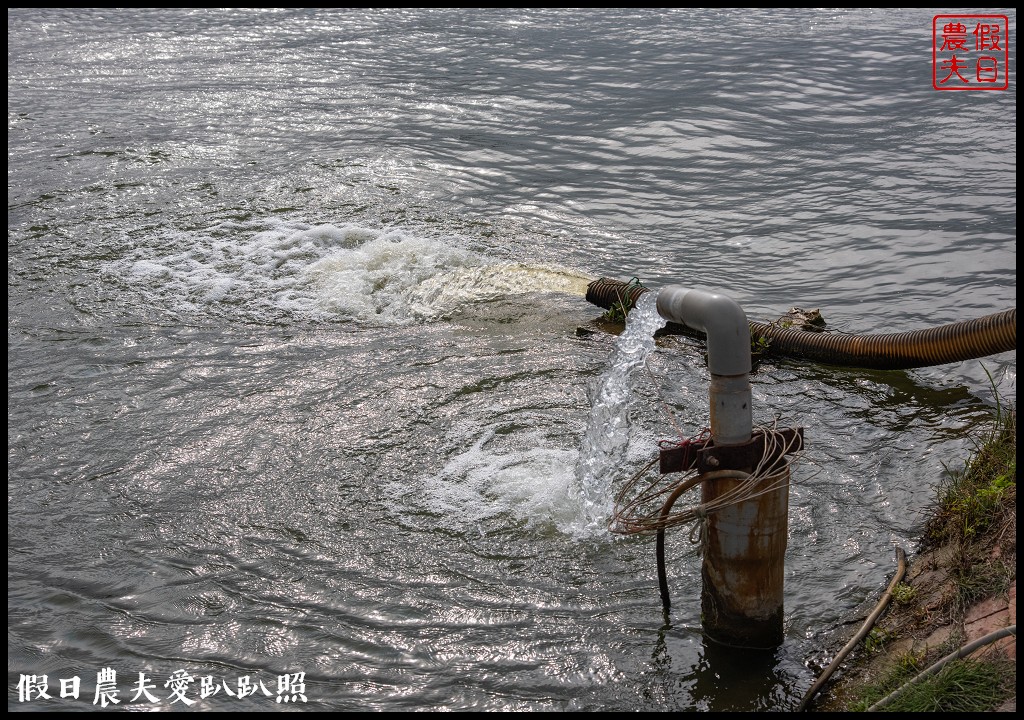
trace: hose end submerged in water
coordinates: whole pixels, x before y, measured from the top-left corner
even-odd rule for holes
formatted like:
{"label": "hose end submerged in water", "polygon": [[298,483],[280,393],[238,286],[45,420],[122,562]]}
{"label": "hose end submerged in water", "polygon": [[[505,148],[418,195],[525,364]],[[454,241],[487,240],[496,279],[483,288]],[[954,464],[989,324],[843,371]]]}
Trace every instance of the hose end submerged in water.
{"label": "hose end submerged in water", "polygon": [[650,290],[637,281],[628,283],[608,278],[600,278],[588,284],[586,295],[587,301],[607,310],[616,305],[620,306],[624,313],[628,313],[635,305],[640,296]]}

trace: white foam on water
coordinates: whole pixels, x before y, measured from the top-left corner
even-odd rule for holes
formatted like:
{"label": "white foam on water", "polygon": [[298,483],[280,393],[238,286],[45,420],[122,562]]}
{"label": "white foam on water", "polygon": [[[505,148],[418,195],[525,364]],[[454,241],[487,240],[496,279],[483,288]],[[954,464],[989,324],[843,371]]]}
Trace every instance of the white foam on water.
{"label": "white foam on water", "polygon": [[498,263],[473,267],[465,266],[438,273],[426,279],[411,289],[408,296],[413,313],[419,317],[430,318],[447,309],[518,294],[552,292],[579,295],[585,295],[589,278],[580,274],[556,268],[518,263]]}
{"label": "white foam on water", "polygon": [[509,436],[499,434],[495,427],[481,427],[472,421],[463,419],[452,431],[454,438],[477,438],[470,447],[452,456],[438,473],[416,480],[422,501],[446,526],[459,530],[486,525],[489,520],[509,515],[529,527],[551,527],[578,539],[604,541],[614,539],[606,527],[613,509],[613,479],[621,479],[646,462],[656,440],[648,434],[634,439],[629,415],[635,395],[633,388],[635,376],[655,347],[654,332],[666,323],[656,312],[654,293],[646,293],[629,314],[626,330],[619,336],[608,367],[592,390],[592,408],[586,433],[578,450],[551,446],[556,442],[539,428]]}
{"label": "white foam on water", "polygon": [[478,437],[469,448],[453,456],[438,473],[417,480],[418,494],[429,510],[438,514],[443,525],[452,529],[483,528],[487,521],[505,516],[526,527],[538,528],[553,527],[565,529],[577,520],[576,505],[568,500],[567,490],[573,480],[578,454],[576,450],[553,447],[541,430],[528,431],[514,440],[514,447],[508,447],[508,442],[497,443],[495,429],[471,427],[463,422],[457,430],[459,437]]}
{"label": "white foam on water", "polygon": [[353,225],[311,225],[272,219],[245,223],[225,222],[198,234],[181,233],[160,238],[135,249],[125,258],[105,265],[106,275],[130,286],[152,304],[177,313],[225,315],[260,321],[286,319],[290,317],[319,320],[350,320],[398,326],[450,316],[468,304],[529,292],[560,292],[584,295],[588,278],[580,273],[560,268],[499,261],[469,249],[457,238],[433,238],[398,229],[376,229]]}

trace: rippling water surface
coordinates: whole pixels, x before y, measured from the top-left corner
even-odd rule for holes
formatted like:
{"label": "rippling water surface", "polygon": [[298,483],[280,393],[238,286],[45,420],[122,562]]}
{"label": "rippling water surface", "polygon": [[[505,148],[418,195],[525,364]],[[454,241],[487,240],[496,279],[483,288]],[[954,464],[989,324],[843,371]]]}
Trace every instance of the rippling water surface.
{"label": "rippling water surface", "polygon": [[[91,709],[99,671],[114,668],[123,707],[179,708],[167,683],[178,670],[196,678],[184,694],[204,710],[275,710],[279,676],[304,672],[306,710],[792,710],[893,574],[896,545],[912,551],[945,466],[961,464],[973,447],[966,433],[992,414],[996,392],[1015,403],[1015,353],[912,371],[870,371],[775,359],[753,374],[754,421],[804,426],[809,447],[793,470],[783,644],[773,653],[739,653],[707,643],[700,632],[700,558],[684,531],[669,537],[672,614],[662,614],[651,538],[610,536],[599,521],[612,493],[668,439],[708,425],[708,375],[700,342],[678,336],[660,338],[628,373],[620,340],[582,296],[597,276],[706,288],[734,297],[751,319],[772,320],[794,306],[819,309],[835,330],[870,334],[932,327],[1016,307],[1015,43],[1007,92],[937,92],[930,87],[932,10],[719,11],[8,9],[9,710]],[[47,675],[51,699],[19,702],[19,680]],[[131,702],[140,672],[152,680],[158,703]],[[231,697],[241,678],[264,682],[270,696]],[[81,698],[61,698],[59,679],[81,677]],[[218,694],[202,698],[201,677],[220,682]]]}

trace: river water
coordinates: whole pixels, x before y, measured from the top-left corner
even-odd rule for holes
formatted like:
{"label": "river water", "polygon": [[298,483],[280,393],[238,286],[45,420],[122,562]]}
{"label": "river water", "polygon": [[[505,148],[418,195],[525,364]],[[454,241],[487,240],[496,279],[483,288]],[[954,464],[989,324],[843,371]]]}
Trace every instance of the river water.
{"label": "river water", "polygon": [[[1009,90],[949,93],[932,89],[932,10],[274,10],[8,9],[9,710],[143,709],[260,710],[792,710],[892,577],[897,545],[912,553],[946,467],[961,466],[974,447],[969,433],[1016,393],[1016,352],[913,371],[869,371],[774,359],[752,375],[755,423],[805,427],[807,449],[793,468],[785,590],[785,642],[774,652],[733,651],[704,640],[700,622],[700,561],[684,530],[669,536],[672,613],[662,614],[651,537],[610,535],[600,520],[617,488],[655,453],[658,440],[699,433],[708,425],[708,375],[699,341],[662,337],[618,384],[614,402],[599,401],[623,351],[582,294],[597,276],[704,288],[732,296],[753,320],[773,320],[793,306],[819,308],[832,329],[854,333],[900,332],[969,319],[1016,306],[1015,12],[1010,10]],[[141,674],[153,699],[137,692]]]}

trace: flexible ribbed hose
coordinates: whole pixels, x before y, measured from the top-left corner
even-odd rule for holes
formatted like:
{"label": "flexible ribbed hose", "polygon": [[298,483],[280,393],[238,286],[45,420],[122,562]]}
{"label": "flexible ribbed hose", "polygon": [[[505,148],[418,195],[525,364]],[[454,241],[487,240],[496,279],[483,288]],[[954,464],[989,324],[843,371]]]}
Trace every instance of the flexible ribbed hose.
{"label": "flexible ribbed hose", "polygon": [[1016,349],[1016,310],[1012,309],[972,320],[959,322],[929,329],[899,333],[875,335],[850,335],[830,333],[814,333],[788,328],[781,328],[758,322],[751,322],[752,339],[764,338],[769,341],[768,353],[804,358],[824,363],[876,369],[903,369],[938,365],[981,357]]}
{"label": "flexible ribbed hose", "polygon": [[[750,322],[752,341],[767,340],[769,354],[807,359],[826,364],[878,369],[905,369],[937,365],[982,357],[1016,349],[1016,308],[972,320],[959,322],[924,330],[878,335],[854,335],[810,332],[758,322]],[[588,285],[587,301],[606,309],[619,302],[627,312],[648,288],[602,277]],[[698,331],[687,328],[688,334],[703,335]]]}

